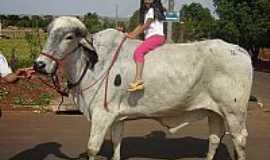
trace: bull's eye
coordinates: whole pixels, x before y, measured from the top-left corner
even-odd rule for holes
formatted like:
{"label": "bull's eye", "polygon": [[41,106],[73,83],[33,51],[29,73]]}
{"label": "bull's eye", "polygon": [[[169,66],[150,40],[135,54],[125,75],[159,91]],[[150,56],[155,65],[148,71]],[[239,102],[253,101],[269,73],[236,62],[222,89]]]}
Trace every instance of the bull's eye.
{"label": "bull's eye", "polygon": [[64,39],[68,40],[72,40],[74,37],[71,35],[68,36]]}

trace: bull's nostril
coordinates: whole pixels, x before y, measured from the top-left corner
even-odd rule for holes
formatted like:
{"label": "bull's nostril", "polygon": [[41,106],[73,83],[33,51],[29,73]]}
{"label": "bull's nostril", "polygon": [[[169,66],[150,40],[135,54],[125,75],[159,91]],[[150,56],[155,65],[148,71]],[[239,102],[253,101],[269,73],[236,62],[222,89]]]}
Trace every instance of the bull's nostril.
{"label": "bull's nostril", "polygon": [[34,67],[33,65],[34,69],[35,70],[39,72],[43,70],[45,68],[46,64],[45,63],[41,61],[36,61],[38,62],[34,62]]}

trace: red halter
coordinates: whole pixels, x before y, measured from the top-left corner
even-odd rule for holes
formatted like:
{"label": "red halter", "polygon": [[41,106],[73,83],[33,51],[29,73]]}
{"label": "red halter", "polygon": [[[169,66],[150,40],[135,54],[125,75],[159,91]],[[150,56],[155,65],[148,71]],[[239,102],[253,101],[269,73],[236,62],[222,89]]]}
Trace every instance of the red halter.
{"label": "red halter", "polygon": [[[102,84],[106,79],[105,86],[104,105],[104,106],[107,111],[108,109],[107,96],[108,88],[108,84],[110,71],[115,63],[119,55],[120,51],[121,48],[127,38],[126,35],[121,41],[114,54],[110,65],[106,71],[96,80],[87,87],[83,89],[81,89],[81,93],[89,89],[94,86],[95,86],[100,80]],[[55,73],[57,72],[58,66],[63,66],[63,63],[64,61],[69,55],[80,47],[80,45],[74,49],[74,50],[64,55],[64,57],[60,58],[56,58],[51,55],[51,54],[41,52],[40,54],[45,56],[51,59],[56,62],[57,66]],[[57,74],[52,75],[55,76],[56,76],[57,81],[54,84],[54,89],[63,96],[68,96],[69,93],[68,92],[70,88],[67,86],[68,91],[63,90],[60,88],[62,88],[58,80],[58,78]],[[79,81],[75,83],[76,85],[71,86],[74,87],[80,83],[80,82],[83,78],[87,70],[89,63],[89,61],[87,66],[86,66],[84,71]],[[47,86],[48,84],[43,81]]]}

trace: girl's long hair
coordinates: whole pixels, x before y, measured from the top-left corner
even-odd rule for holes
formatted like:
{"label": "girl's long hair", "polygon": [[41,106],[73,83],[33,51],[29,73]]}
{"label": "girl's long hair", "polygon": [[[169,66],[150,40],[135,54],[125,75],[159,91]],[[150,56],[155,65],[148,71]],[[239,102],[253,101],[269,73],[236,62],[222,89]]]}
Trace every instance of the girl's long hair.
{"label": "girl's long hair", "polygon": [[[154,17],[155,21],[156,19],[160,21],[164,20],[165,18],[164,12],[165,10],[163,6],[162,5],[161,0],[154,0],[153,3],[152,3],[150,8],[153,8],[154,10]],[[146,8],[144,4],[144,0],[141,0],[140,8],[139,17],[139,23],[142,24],[144,23],[145,14],[147,13],[148,9],[149,8]]]}

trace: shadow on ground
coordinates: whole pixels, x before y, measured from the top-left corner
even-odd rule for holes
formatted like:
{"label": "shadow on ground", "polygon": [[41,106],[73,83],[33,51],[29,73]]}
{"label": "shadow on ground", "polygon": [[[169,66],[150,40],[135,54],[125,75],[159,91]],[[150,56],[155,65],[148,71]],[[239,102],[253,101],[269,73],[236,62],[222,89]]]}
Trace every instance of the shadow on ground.
{"label": "shadow on ground", "polygon": [[[190,137],[178,138],[166,138],[166,133],[159,131],[155,131],[150,134],[144,137],[132,137],[124,138],[122,143],[122,151],[121,153],[122,159],[135,158],[171,159],[192,158],[205,158],[208,150],[208,140],[199,139]],[[67,160],[87,159],[87,153],[85,152],[79,155],[79,157],[77,158],[68,157],[65,153],[61,152],[61,144],[53,142],[50,142],[37,145],[34,147],[21,152],[8,160],[27,160],[31,159],[36,160],[43,160],[49,155],[54,155],[55,157]],[[232,160],[232,159],[227,148],[224,144],[221,144],[219,148],[215,157],[216,160]],[[107,157],[109,160],[112,156],[112,144],[110,140],[106,140],[103,145],[99,154],[103,157]]]}
{"label": "shadow on ground", "polygon": [[[144,137],[132,137],[124,138],[121,150],[121,155],[122,159],[135,158],[141,158],[164,159],[171,159],[192,158],[205,158],[208,150],[208,140],[199,139],[190,137],[178,138],[166,138],[164,132],[159,131],[155,131],[150,134]],[[215,160],[232,160],[232,159],[227,148],[224,144],[221,144],[215,156]],[[108,158],[109,160],[112,156],[112,144],[110,141],[106,140],[103,145],[99,154],[100,155]],[[84,153],[80,154],[80,158],[87,159],[87,155],[84,151]]]}
{"label": "shadow on ground", "polygon": [[13,157],[8,160],[44,160],[47,156],[51,154],[55,156],[56,157],[61,158],[67,160],[76,160],[73,158],[69,157],[63,153],[62,153],[60,149],[62,145],[58,143],[52,142],[47,143],[39,144],[32,148],[26,150],[19,153]]}

